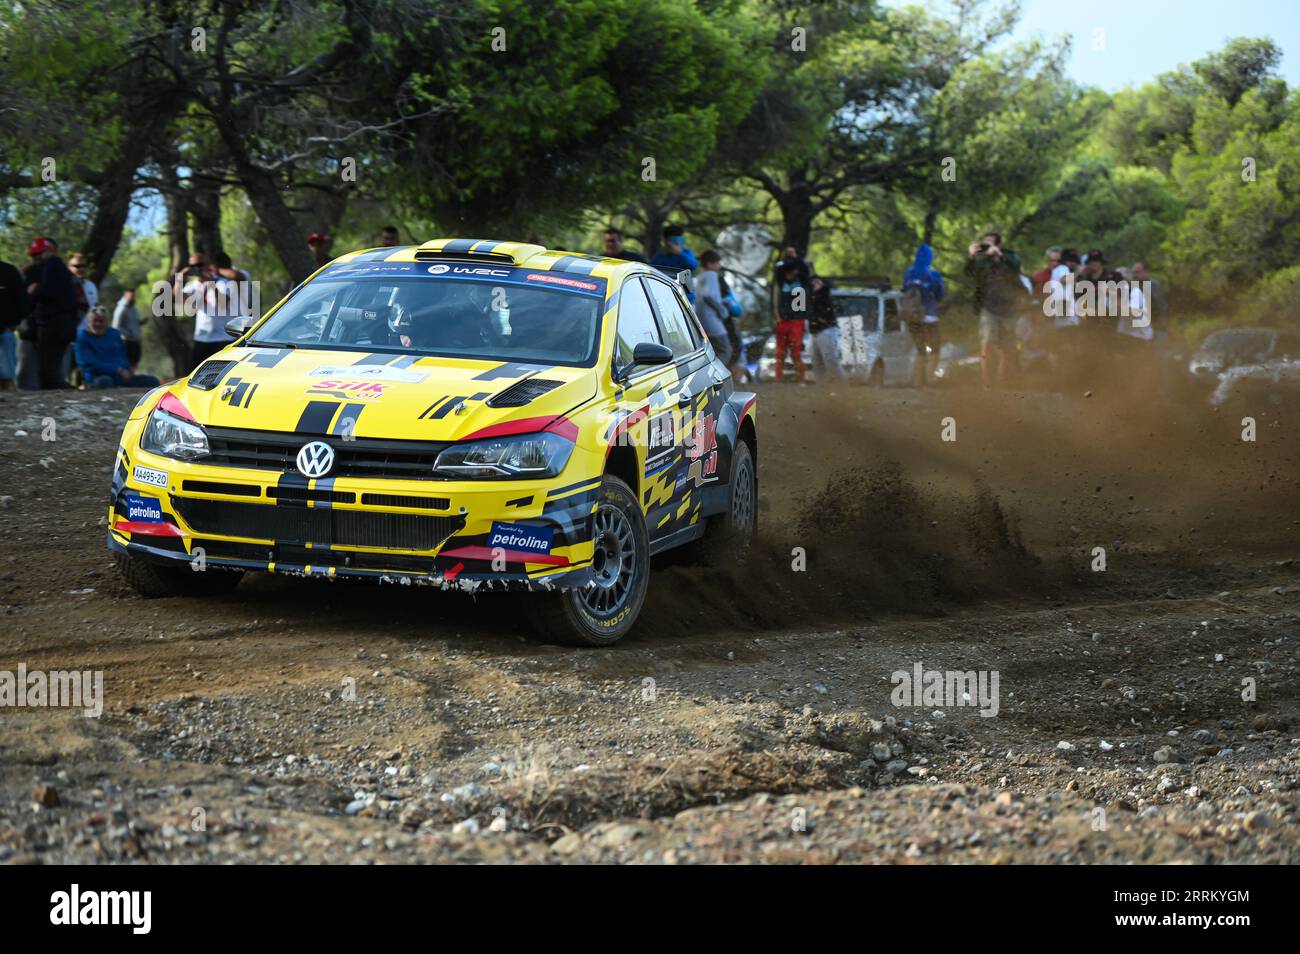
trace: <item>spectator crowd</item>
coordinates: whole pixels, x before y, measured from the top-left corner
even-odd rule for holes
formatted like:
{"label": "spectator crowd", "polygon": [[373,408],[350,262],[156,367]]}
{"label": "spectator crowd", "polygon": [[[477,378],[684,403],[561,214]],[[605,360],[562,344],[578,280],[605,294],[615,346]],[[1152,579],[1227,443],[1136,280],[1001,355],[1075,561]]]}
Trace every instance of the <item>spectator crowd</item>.
{"label": "spectator crowd", "polygon": [[[1001,234],[988,231],[967,247],[962,276],[977,315],[981,382],[985,387],[1004,386],[1014,374],[1042,369],[1059,376],[1090,356],[1118,351],[1161,359],[1167,357],[1169,319],[1163,287],[1141,260],[1128,267],[1113,267],[1099,248],[1082,255],[1069,247],[1049,247],[1043,267],[1029,275],[1016,253],[1004,246]],[[840,313],[831,278],[816,273],[813,263],[790,244],[781,248],[767,283],[771,312],[759,341],[773,340],[775,357],[771,373],[776,380],[806,383],[809,367],[817,379],[834,382],[862,377],[873,383],[872,364],[879,356],[879,333],[886,330],[875,317]],[[714,349],[740,380],[751,361],[739,334],[743,310],[729,290],[720,253],[711,249],[697,257],[687,246],[682,228],[672,225],[664,229],[662,246],[647,263],[675,277],[686,271],[694,274],[693,303]],[[923,388],[938,379],[947,287],[930,244],[920,243],[896,290],[883,282],[871,286],[872,292],[889,298],[916,354],[911,365],[911,385]],[[642,263],[648,259],[626,248],[620,231],[611,225],[604,232],[603,254]],[[841,291],[857,295],[859,287]]]}
{"label": "spectator crowd", "polygon": [[[1104,346],[1102,336],[1130,351],[1165,357],[1169,323],[1163,288],[1141,260],[1128,267],[1113,267],[1100,249],[1048,248],[1042,267],[1030,274],[997,232],[986,232],[968,246],[962,275],[977,314],[981,381],[985,387],[1004,385],[1014,373],[1041,367],[1056,375]],[[690,273],[688,296],[716,353],[740,382],[754,363],[753,346],[773,338],[775,380],[787,380],[787,357],[795,380],[805,384],[808,365],[819,381],[838,382],[869,374],[881,328],[872,317],[840,313],[832,282],[792,245],[781,247],[768,281],[767,335],[742,335],[744,311],[728,280],[721,252],[710,249],[696,256],[680,226],[665,226],[659,248],[648,259],[625,246],[621,230],[611,225],[603,231],[603,256],[646,263],[675,278]],[[153,309],[140,310],[133,287],[124,289],[112,309],[102,303],[85,255],[74,251],[65,262],[54,239],[39,235],[29,244],[26,269],[0,260],[0,386],[29,389],[151,387],[158,379],[139,372],[144,328]],[[189,365],[192,369],[231,341],[226,322],[259,314],[256,284],[224,252],[209,257],[195,252],[167,290],[180,308],[167,314],[194,315]],[[915,352],[910,383],[921,388],[937,379],[948,290],[930,244],[921,243],[891,296]],[[318,268],[331,260],[332,239],[323,232],[309,234],[306,244]],[[386,225],[380,234],[380,247],[399,246],[398,228]]]}

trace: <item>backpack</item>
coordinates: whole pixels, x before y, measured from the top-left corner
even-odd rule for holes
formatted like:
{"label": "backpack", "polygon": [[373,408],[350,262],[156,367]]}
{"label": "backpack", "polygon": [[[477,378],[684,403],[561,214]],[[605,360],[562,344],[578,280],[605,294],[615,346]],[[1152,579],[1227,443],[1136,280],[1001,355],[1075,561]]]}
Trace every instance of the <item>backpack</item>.
{"label": "backpack", "polygon": [[905,290],[899,305],[899,313],[902,320],[912,323],[921,323],[925,316],[925,304],[921,284],[913,281]]}

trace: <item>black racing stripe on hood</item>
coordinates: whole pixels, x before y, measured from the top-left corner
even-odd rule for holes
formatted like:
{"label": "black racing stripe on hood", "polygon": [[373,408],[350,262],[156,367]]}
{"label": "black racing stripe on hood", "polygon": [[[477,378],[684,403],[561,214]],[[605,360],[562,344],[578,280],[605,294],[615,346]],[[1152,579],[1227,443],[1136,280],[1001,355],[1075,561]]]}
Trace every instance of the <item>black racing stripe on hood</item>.
{"label": "black racing stripe on hood", "polygon": [[291,349],[260,350],[249,356],[245,360],[252,364],[264,368],[273,368],[290,354]]}
{"label": "black racing stripe on hood", "polygon": [[393,358],[392,354],[374,353],[366,355],[354,362],[354,366],[361,365],[383,365],[389,363]]}
{"label": "black racing stripe on hood", "polygon": [[310,401],[304,409],[295,428],[295,433],[304,434],[325,434],[329,432],[330,425],[341,402],[319,401]]}
{"label": "black racing stripe on hood", "polygon": [[489,369],[475,376],[472,380],[490,381],[506,377],[519,377],[529,372],[546,370],[549,366],[530,363],[512,362],[506,362],[496,367]]}
{"label": "black racing stripe on hood", "polygon": [[330,433],[337,436],[355,436],[357,422],[366,405],[359,403],[348,403],[338,417],[338,419]]}
{"label": "black racing stripe on hood", "polygon": [[435,411],[430,415],[428,419],[433,420],[441,419],[447,415],[460,401],[466,400],[466,396],[453,396],[447,400]]}

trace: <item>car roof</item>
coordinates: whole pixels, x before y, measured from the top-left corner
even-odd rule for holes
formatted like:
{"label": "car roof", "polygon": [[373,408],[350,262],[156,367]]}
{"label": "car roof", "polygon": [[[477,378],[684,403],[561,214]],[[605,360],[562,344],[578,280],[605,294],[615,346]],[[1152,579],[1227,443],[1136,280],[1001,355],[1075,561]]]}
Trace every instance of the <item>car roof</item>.
{"label": "car roof", "polygon": [[648,266],[619,259],[546,248],[538,244],[476,239],[438,238],[417,246],[365,249],[349,253],[333,260],[331,264],[358,262],[464,261],[489,265],[494,264],[607,279],[632,273],[664,274]]}

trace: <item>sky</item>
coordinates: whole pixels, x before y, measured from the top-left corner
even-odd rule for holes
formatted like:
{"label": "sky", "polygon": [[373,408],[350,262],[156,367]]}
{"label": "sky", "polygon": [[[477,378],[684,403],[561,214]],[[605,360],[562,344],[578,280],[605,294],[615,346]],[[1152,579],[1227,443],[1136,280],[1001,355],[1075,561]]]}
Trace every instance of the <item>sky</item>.
{"label": "sky", "polygon": [[[1238,36],[1270,37],[1284,53],[1280,71],[1290,85],[1300,85],[1300,3],[1295,0],[1085,0],[1075,3],[1052,0],[1021,0],[1021,20],[1012,38],[1018,40],[1039,36],[1051,39],[1067,33],[1073,41],[1067,69],[1073,80],[1112,92],[1127,86],[1136,86],[1183,63],[1189,63],[1221,48],[1227,39]],[[885,0],[890,7],[912,5],[904,0]],[[941,2],[924,4],[937,13],[945,7]]]}

